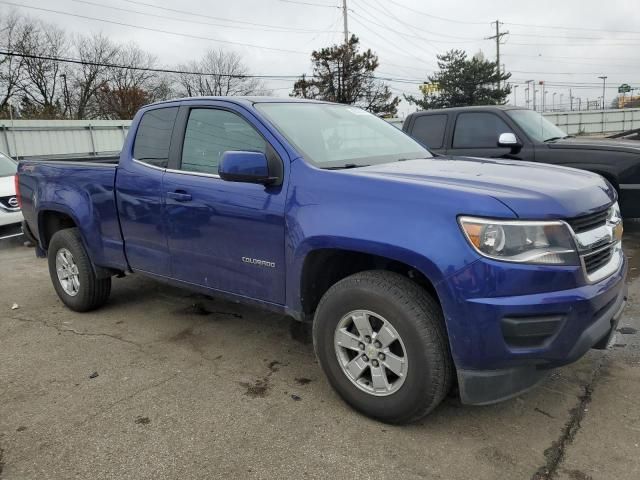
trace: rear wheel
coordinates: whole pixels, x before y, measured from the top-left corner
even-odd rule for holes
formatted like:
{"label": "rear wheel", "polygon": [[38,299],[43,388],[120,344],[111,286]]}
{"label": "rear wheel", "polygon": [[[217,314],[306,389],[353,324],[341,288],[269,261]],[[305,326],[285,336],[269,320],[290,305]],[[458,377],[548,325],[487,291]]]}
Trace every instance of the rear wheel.
{"label": "rear wheel", "polygon": [[442,312],[437,302],[420,287],[405,277],[395,273],[383,271],[370,271],[353,275],[333,285],[323,297],[316,311],[313,330],[314,347],[321,365],[331,384],[346,402],[367,415],[389,423],[405,423],[418,420],[430,412],[440,403],[451,387],[453,368],[443,324]]}
{"label": "rear wheel", "polygon": [[109,298],[111,286],[111,278],[97,278],[92,267],[89,257],[82,242],[77,228],[70,228],[56,232],[51,239],[48,250],[48,262],[51,279],[56,292],[65,305],[73,310],[81,312],[92,310],[102,306]]}

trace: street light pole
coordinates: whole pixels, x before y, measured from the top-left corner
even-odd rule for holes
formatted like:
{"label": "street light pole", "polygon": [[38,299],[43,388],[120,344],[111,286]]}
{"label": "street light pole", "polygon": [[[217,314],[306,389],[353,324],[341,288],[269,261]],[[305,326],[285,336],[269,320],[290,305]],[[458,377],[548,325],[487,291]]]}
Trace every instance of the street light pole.
{"label": "street light pole", "polygon": [[[532,93],[533,88],[532,87],[534,80],[528,80],[525,82],[527,86],[526,89],[527,94],[526,98],[527,108],[529,108],[530,100],[530,95],[533,95],[533,91]],[[535,109],[535,99],[533,103],[534,111]]]}
{"label": "street light pole", "polygon": [[514,85],[513,87],[514,95],[514,106],[517,106],[517,91],[518,85]]}
{"label": "street light pole", "polygon": [[604,111],[605,107],[605,96],[606,82],[607,76],[599,76],[598,78],[603,80],[603,87],[602,104],[602,108]]}

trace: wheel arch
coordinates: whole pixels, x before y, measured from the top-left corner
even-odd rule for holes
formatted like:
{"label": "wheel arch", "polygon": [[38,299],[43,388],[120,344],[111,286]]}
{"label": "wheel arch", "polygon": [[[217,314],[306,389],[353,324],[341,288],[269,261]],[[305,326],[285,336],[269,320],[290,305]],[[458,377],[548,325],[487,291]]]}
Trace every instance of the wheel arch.
{"label": "wheel arch", "polygon": [[[430,294],[438,303],[442,306],[441,296],[437,288],[437,284],[440,279],[440,275],[434,275],[435,266],[423,258],[422,264],[405,251],[399,252],[392,248],[387,247],[384,252],[374,251],[370,249],[357,249],[334,246],[311,249],[305,254],[300,267],[297,298],[300,302],[297,308],[301,313],[301,319],[305,321],[311,321],[319,301],[329,288],[339,281],[353,274],[369,270],[383,270],[396,272],[410,279]],[[429,264],[426,269],[425,263]]]}

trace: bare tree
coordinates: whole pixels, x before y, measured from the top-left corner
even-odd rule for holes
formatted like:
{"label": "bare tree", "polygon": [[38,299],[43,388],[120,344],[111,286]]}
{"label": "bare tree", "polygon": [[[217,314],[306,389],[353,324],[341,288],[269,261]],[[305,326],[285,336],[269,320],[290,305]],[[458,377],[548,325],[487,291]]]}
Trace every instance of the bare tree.
{"label": "bare tree", "polygon": [[258,79],[249,76],[250,72],[238,54],[234,52],[228,52],[221,50],[209,50],[201,60],[189,62],[179,66],[180,70],[192,72],[196,74],[178,74],[177,80],[179,94],[183,96],[214,96],[237,95],[266,95],[267,91],[263,83]]}
{"label": "bare tree", "polygon": [[20,90],[23,96],[21,105],[21,109],[30,117],[50,118],[60,118],[63,114],[61,92],[61,75],[66,73],[65,64],[55,59],[67,56],[69,47],[67,35],[63,30],[53,25],[40,22],[28,22],[25,27],[24,35],[17,47],[20,52],[28,56],[23,57],[24,73],[20,83]]}
{"label": "bare tree", "polygon": [[[0,55],[0,115],[6,115],[8,106],[11,99],[16,95],[24,70],[24,62],[21,56]],[[0,19],[0,48],[7,52],[15,52],[23,41],[25,33],[30,30],[26,27],[27,20],[15,11],[10,11],[7,15],[3,15]]]}
{"label": "bare tree", "polygon": [[120,48],[114,57],[114,66],[107,67],[106,80],[99,90],[97,97],[101,116],[105,118],[122,119],[131,119],[139,108],[146,104],[156,101],[165,99],[170,96],[170,86],[167,78],[157,72],[147,70],[156,67],[156,57],[144,51],[134,44]]}
{"label": "bare tree", "polygon": [[73,39],[77,59],[82,62],[69,69],[67,74],[62,76],[63,83],[62,87],[64,99],[65,114],[77,119],[94,118],[100,114],[97,104],[98,91],[106,85],[109,69],[108,65],[113,63],[118,56],[119,48],[105,36],[100,33],[89,36],[77,36]]}

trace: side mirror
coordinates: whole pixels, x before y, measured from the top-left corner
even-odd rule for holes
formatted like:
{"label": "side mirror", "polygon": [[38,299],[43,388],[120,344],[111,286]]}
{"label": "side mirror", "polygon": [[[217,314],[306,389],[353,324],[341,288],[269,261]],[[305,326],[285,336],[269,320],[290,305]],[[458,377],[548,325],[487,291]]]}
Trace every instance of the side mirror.
{"label": "side mirror", "polygon": [[260,152],[240,151],[227,151],[223,155],[218,168],[218,173],[221,179],[226,181],[250,183],[265,184],[265,185],[273,183],[279,179],[269,175],[269,168],[267,159],[264,153]]}
{"label": "side mirror", "polygon": [[510,133],[504,133],[500,134],[498,141],[498,147],[505,147],[510,148],[512,153],[518,153],[522,149],[522,145],[519,141],[514,133],[508,132]]}

